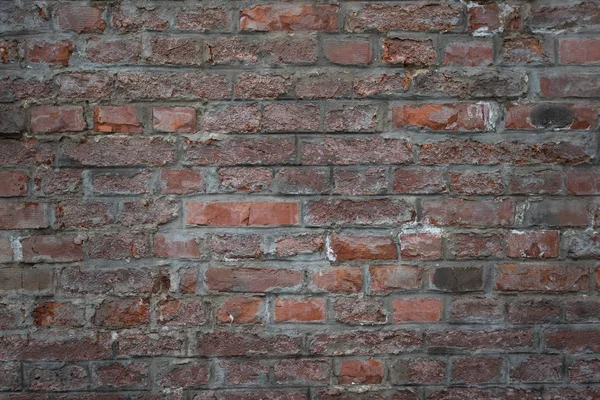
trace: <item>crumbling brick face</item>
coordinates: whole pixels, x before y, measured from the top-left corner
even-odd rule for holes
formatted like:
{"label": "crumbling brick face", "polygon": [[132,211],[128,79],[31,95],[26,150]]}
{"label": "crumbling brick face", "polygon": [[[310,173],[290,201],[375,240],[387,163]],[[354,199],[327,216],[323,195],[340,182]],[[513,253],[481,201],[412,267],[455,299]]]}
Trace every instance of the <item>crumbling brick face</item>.
{"label": "crumbling brick face", "polygon": [[600,184],[598,107],[600,103],[600,4],[599,0],[535,1],[388,0],[384,1],[116,0],[0,0],[0,400],[228,400],[232,399],[307,400],[525,400],[600,399]]}

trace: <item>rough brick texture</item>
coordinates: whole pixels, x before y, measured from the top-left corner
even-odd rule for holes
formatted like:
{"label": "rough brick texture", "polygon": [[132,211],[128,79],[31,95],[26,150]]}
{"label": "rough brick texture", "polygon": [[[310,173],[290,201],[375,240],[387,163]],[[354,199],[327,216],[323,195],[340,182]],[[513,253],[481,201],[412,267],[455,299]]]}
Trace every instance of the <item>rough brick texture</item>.
{"label": "rough brick texture", "polygon": [[600,399],[600,120],[600,0],[269,0],[0,0],[0,400],[584,400]]}

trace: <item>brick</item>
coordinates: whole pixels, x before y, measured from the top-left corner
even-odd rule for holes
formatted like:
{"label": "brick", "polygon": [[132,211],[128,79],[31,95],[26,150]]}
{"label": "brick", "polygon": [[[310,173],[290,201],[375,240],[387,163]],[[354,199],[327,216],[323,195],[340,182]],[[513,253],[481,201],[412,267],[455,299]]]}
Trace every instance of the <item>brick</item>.
{"label": "brick", "polygon": [[392,301],[393,322],[400,323],[425,322],[436,322],[441,319],[442,311],[442,300],[435,298],[399,298]]}
{"label": "brick", "polygon": [[22,171],[0,171],[0,197],[15,197],[26,196],[28,192],[28,184],[29,178],[27,173]]}
{"label": "brick", "polygon": [[400,235],[401,260],[434,260],[442,258],[442,239],[439,234],[421,233],[408,233]]}
{"label": "brick", "polygon": [[558,322],[561,318],[562,311],[560,305],[557,301],[549,299],[528,299],[524,300],[511,302],[508,305],[508,321],[512,323],[529,324]]}
{"label": "brick", "polygon": [[474,41],[470,42],[456,42],[448,44],[445,49],[443,65],[479,67],[488,67],[493,65],[494,59],[494,51],[492,42]]}
{"label": "brick", "polygon": [[496,399],[509,400],[516,400],[520,399],[525,400],[534,400],[537,395],[532,389],[504,388],[499,389],[497,388],[455,387],[451,387],[435,392],[433,392],[429,398],[431,400],[450,400],[458,398]]}
{"label": "brick", "polygon": [[597,110],[595,106],[584,104],[550,104],[546,103],[538,104],[527,104],[513,103],[506,106],[506,129],[566,129],[589,130],[594,128],[597,123]]}
{"label": "brick", "polygon": [[490,36],[500,32],[513,32],[521,29],[521,21],[520,8],[507,4],[476,4],[468,8],[468,30],[475,36]]}
{"label": "brick", "polygon": [[[233,360],[219,360],[218,366],[224,375],[224,383],[229,386],[236,386],[240,385],[251,386],[257,386],[267,381],[269,371],[269,367],[262,362],[257,360],[250,360],[237,359]],[[283,361],[281,365],[289,365],[289,362]]]}
{"label": "brick", "polygon": [[482,330],[451,330],[436,332],[432,332],[426,335],[430,347],[439,348],[455,349],[484,350],[524,350],[532,348],[534,339],[532,330],[525,328],[508,328],[504,329]]}
{"label": "brick", "polygon": [[207,43],[210,55],[208,62],[212,64],[230,64],[238,62],[247,63],[254,63],[258,61],[259,47],[254,43],[244,39],[224,37],[222,38],[217,38]]}
{"label": "brick", "polygon": [[412,146],[407,140],[401,139],[384,139],[379,136],[375,136],[366,139],[360,138],[325,138],[321,140],[307,140],[302,142],[301,153],[301,162],[306,165],[323,165],[327,164],[340,165],[365,164],[405,164],[412,163]]}
{"label": "brick", "polygon": [[515,205],[513,201],[509,199],[485,200],[467,200],[455,198],[449,198],[442,201],[434,200],[423,202],[423,214],[422,218],[423,222],[439,226],[483,226],[487,227],[496,226],[510,226],[514,224],[515,210]]}
{"label": "brick", "polygon": [[316,43],[313,36],[303,37],[296,36],[296,34],[290,34],[290,35],[272,39],[272,40],[265,40],[262,50],[270,55],[270,61],[275,64],[289,63],[290,64],[311,64],[317,61],[316,50]]}
{"label": "brick", "polygon": [[210,367],[209,363],[203,361],[185,360],[178,361],[166,360],[159,364],[157,378],[158,385],[163,388],[196,388],[208,384]]}
{"label": "brick", "polygon": [[222,258],[226,260],[241,259],[259,259],[264,254],[264,250],[261,244],[261,239],[259,235],[219,235],[211,237],[210,246],[214,258]]}
{"label": "brick", "polygon": [[477,296],[478,297],[463,297],[452,300],[452,308],[450,314],[451,321],[465,323],[479,323],[483,324],[496,323],[502,323],[504,319],[504,304],[500,299]]}
{"label": "brick", "polygon": [[76,267],[69,267],[62,270],[58,284],[61,290],[68,293],[79,294],[94,294],[115,295],[160,293],[168,291],[170,287],[170,280],[168,275],[162,270],[149,268],[127,268],[105,269],[84,269]]}
{"label": "brick", "polygon": [[[87,166],[127,166],[146,165],[161,166],[175,162],[174,144],[170,141],[162,138],[142,138],[104,137],[93,141],[68,141],[61,143],[61,160],[66,164],[72,164]],[[140,128],[131,127],[135,130]]]}
{"label": "brick", "polygon": [[387,313],[384,307],[383,302],[378,299],[358,298],[338,298],[335,300],[334,307],[336,317],[336,321],[346,324],[361,325],[372,325],[385,323],[387,319],[386,315]]}
{"label": "brick", "polygon": [[329,170],[326,168],[307,168],[285,167],[277,170],[273,179],[271,187],[272,192],[291,194],[315,194],[328,192],[329,188]]}
{"label": "brick", "polygon": [[239,105],[227,106],[205,110],[203,118],[203,127],[205,131],[219,133],[251,133],[259,131],[260,127],[262,112],[256,104],[250,104],[248,105]]}
{"label": "brick", "polygon": [[[280,75],[270,74],[244,73],[238,77],[234,90],[236,97],[240,99],[272,99],[280,97],[286,97],[289,93],[293,84],[289,77]],[[285,107],[285,104],[275,105]]]}
{"label": "brick", "polygon": [[55,82],[58,87],[57,91],[59,98],[68,99],[106,99],[111,96],[113,89],[113,77],[105,73],[82,73],[75,72],[71,73],[67,73],[56,76]]}
{"label": "brick", "polygon": [[8,78],[0,80],[0,89],[2,89],[2,94],[0,97],[3,101],[13,101],[27,99],[35,99],[37,100],[46,98],[52,95],[54,90],[52,86],[52,81],[47,79],[39,78],[20,79],[14,78]]}
{"label": "brick", "polygon": [[300,99],[323,99],[346,98],[350,98],[352,94],[352,77],[349,73],[318,72],[316,73],[310,73],[299,77],[296,82],[295,89],[296,97]]}
{"label": "brick", "polygon": [[18,139],[26,129],[26,111],[22,108],[14,106],[0,106],[0,138],[13,138]]}
{"label": "brick", "polygon": [[213,391],[211,390],[198,392],[198,394],[194,396],[194,400],[210,400],[214,399],[219,400],[233,400],[240,397],[250,400],[272,399],[295,400],[307,400],[308,398],[303,390],[275,389],[245,389],[241,390],[235,390]]}
{"label": "brick", "polygon": [[204,192],[205,188],[205,184],[203,175],[201,171],[189,169],[173,170],[165,170],[167,169],[161,171],[160,178],[161,188],[161,192],[167,194],[186,194]]}
{"label": "brick", "polygon": [[451,378],[452,382],[458,382],[470,384],[474,384],[494,382],[500,381],[502,377],[503,359],[499,357],[471,357],[469,358],[461,358],[453,360],[452,365],[452,374]]}
{"label": "brick", "polygon": [[397,329],[392,330],[388,329],[385,330],[381,329],[375,331],[371,330],[367,331],[360,330],[341,332],[318,333],[312,334],[309,340],[309,350],[311,354],[318,355],[330,355],[334,356],[351,355],[400,354],[407,351],[413,351],[419,349],[423,343],[423,339],[422,334],[414,331]]}
{"label": "brick", "polygon": [[510,194],[558,194],[562,189],[562,176],[561,171],[550,169],[527,169],[515,168],[509,173],[507,189]]}
{"label": "brick", "polygon": [[559,61],[564,64],[590,64],[600,62],[600,51],[597,50],[600,45],[600,40],[593,38],[570,38],[568,39],[560,39],[558,45]]}
{"label": "brick", "polygon": [[559,231],[509,231],[507,238],[507,256],[513,258],[553,258],[558,257],[559,247]]}
{"label": "brick", "polygon": [[382,44],[383,48],[383,53],[382,60],[387,63],[394,64],[401,64],[408,66],[424,67],[433,64],[436,60],[436,54],[432,40],[398,39],[384,39]]}
{"label": "brick", "polygon": [[600,390],[592,387],[574,388],[568,388],[554,388],[546,390],[544,395],[543,400],[557,400],[569,398],[573,398],[592,399],[600,395]]}
{"label": "brick", "polygon": [[384,363],[372,359],[366,360],[354,360],[346,359],[341,361],[338,377],[338,383],[343,384],[375,384],[382,383],[384,376]]}
{"label": "brick", "polygon": [[326,113],[324,121],[324,130],[331,132],[372,132],[377,130],[377,106],[360,105],[352,106],[348,105],[340,109],[331,110]]}
{"label": "brick", "polygon": [[106,23],[102,17],[103,9],[99,7],[62,7],[57,10],[56,15],[58,19],[58,24],[62,30],[69,30],[78,33],[102,33],[106,27]]}
{"label": "brick", "polygon": [[299,220],[299,203],[289,202],[269,203],[271,202],[211,202],[207,203],[195,202],[186,202],[187,211],[186,224],[190,225],[221,226],[244,226],[267,225],[297,225]]}
{"label": "brick", "polygon": [[92,175],[93,182],[92,183],[94,193],[106,195],[109,194],[144,194],[150,192],[149,183],[152,177],[150,171],[146,170],[135,170],[131,171],[121,171],[114,173],[100,173]]}
{"label": "brick", "polygon": [[119,332],[118,341],[118,355],[137,356],[182,356],[186,338],[181,332],[170,330],[162,330],[150,333],[140,330],[123,330]]}
{"label": "brick", "polygon": [[518,37],[520,38],[505,39],[503,42],[503,62],[509,64],[548,64],[552,61],[550,56],[547,43],[541,41],[535,37]]}
{"label": "brick", "polygon": [[270,138],[260,137],[260,138],[217,140],[211,140],[204,142],[190,142],[185,144],[186,164],[201,165],[214,165],[218,166],[229,165],[265,165],[290,164],[294,162],[295,158],[296,145],[293,138]]}
{"label": "brick", "polygon": [[135,258],[145,257],[150,255],[150,251],[147,236],[143,234],[132,234],[124,233],[122,234],[113,234],[99,235],[91,237],[89,241],[88,248],[90,258],[118,259]]}
{"label": "brick", "polygon": [[338,29],[338,6],[325,4],[275,4],[271,5],[258,5],[252,8],[242,10],[240,14],[240,26],[241,30],[263,31],[334,31]]}
{"label": "brick", "polygon": [[597,4],[590,2],[577,3],[561,5],[541,5],[531,8],[531,14],[530,27],[535,30],[552,31],[578,31],[576,32],[594,31],[600,26],[598,17],[600,10]]}
{"label": "brick", "polygon": [[303,279],[302,272],[298,270],[275,269],[233,268],[209,268],[206,274],[206,286],[211,290],[222,292],[250,292],[293,291],[302,283]]}
{"label": "brick", "polygon": [[154,30],[159,31],[163,30],[168,26],[168,22],[160,8],[154,9],[151,10],[131,5],[125,5],[117,4],[111,7],[111,19],[113,28],[119,32],[134,32],[146,30]]}
{"label": "brick", "polygon": [[[11,242],[9,238],[0,238],[0,263],[9,263],[13,261],[14,253],[14,252],[11,246]],[[0,321],[0,326],[1,328],[2,324]],[[0,314],[1,316],[1,311]]]}
{"label": "brick", "polygon": [[33,133],[51,133],[74,132],[79,132],[86,129],[86,124],[83,115],[83,111],[82,107],[76,106],[40,106],[32,108],[31,113],[31,129]]}
{"label": "brick", "polygon": [[0,293],[13,293],[11,292],[22,293],[41,294],[48,293],[54,286],[54,272],[51,270],[47,270],[36,268],[20,269],[14,268],[0,269],[0,277],[2,278],[2,282],[0,285]]}
{"label": "brick", "polygon": [[82,327],[85,323],[85,308],[80,304],[73,302],[65,302],[50,301],[37,304],[31,313],[34,323],[38,327]]}
{"label": "brick", "polygon": [[147,58],[148,62],[159,65],[174,65],[197,66],[203,64],[204,60],[201,42],[195,39],[161,36],[156,35],[149,38],[149,55]]}
{"label": "brick", "polygon": [[20,42],[16,40],[0,40],[0,61],[5,64],[16,62],[22,60],[22,53],[21,48],[22,46]]}
{"label": "brick", "polygon": [[20,202],[18,203],[0,203],[0,229],[34,229],[45,228],[49,226],[48,215],[48,204],[33,202]]}
{"label": "brick", "polygon": [[198,282],[197,272],[195,268],[189,268],[185,269],[180,269],[178,276],[180,280],[179,289],[181,293],[190,293],[194,294],[197,288]]}
{"label": "brick", "polygon": [[212,307],[210,303],[204,302],[198,298],[167,298],[159,302],[157,306],[157,323],[161,325],[170,326],[178,326],[205,325],[211,323],[211,315]]}
{"label": "brick", "polygon": [[117,72],[116,77],[115,90],[118,98],[142,100],[149,99],[162,99],[169,100],[173,99],[190,100],[217,100],[231,97],[231,84],[228,78],[222,75],[199,72],[145,72],[141,73],[129,72]]}
{"label": "brick", "polygon": [[335,64],[348,65],[367,65],[371,64],[373,60],[372,55],[372,50],[369,41],[364,41],[356,40],[352,41],[348,40],[327,40],[324,45],[324,51],[326,56],[329,61]]}
{"label": "brick", "polygon": [[305,206],[305,223],[309,226],[359,226],[363,225],[374,226],[391,226],[413,221],[416,213],[413,205],[403,200],[379,199],[372,200],[319,200],[307,202]]}
{"label": "brick", "polygon": [[33,263],[38,263],[42,262],[53,263],[83,261],[83,252],[82,239],[74,236],[42,235],[37,236],[32,236],[22,240],[21,244],[23,256],[23,261]]}
{"label": "brick", "polygon": [[571,97],[590,98],[594,98],[600,96],[600,76],[592,73],[578,72],[571,72],[567,74],[555,72],[549,72],[540,75],[539,79],[540,89],[540,96],[544,98],[567,98]]}
{"label": "brick", "polygon": [[589,205],[585,200],[575,199],[564,200],[544,199],[544,200],[529,203],[528,208],[525,213],[524,226],[546,225],[547,226],[588,226],[588,213]]}
{"label": "brick", "polygon": [[392,240],[388,236],[345,235],[329,235],[329,243],[326,247],[329,259],[342,261],[351,260],[396,260],[398,256],[396,246]]}
{"label": "brick", "polygon": [[492,195],[498,195],[504,193],[504,187],[502,174],[500,170],[483,171],[479,170],[470,170],[468,171],[453,171],[449,173],[450,192],[469,195],[483,195],[487,194]]}
{"label": "brick", "polygon": [[517,382],[556,382],[561,380],[562,370],[562,362],[560,358],[555,356],[541,355],[536,355],[527,357],[510,356],[510,380]]}
{"label": "brick", "polygon": [[96,385],[101,388],[112,388],[129,389],[144,388],[148,386],[149,374],[149,368],[147,364],[137,361],[124,361],[112,363],[99,364],[94,367],[94,376]]}
{"label": "brick", "polygon": [[455,7],[445,4],[422,4],[400,5],[374,4],[366,4],[359,9],[348,14],[345,23],[345,30],[352,32],[379,31],[451,31],[459,29],[461,24],[461,7]]}
{"label": "brick", "polygon": [[596,322],[600,320],[600,316],[598,316],[596,311],[599,304],[598,300],[593,298],[589,298],[585,299],[575,299],[567,301],[566,306],[566,320],[569,322]]}
{"label": "brick", "polygon": [[410,81],[410,77],[399,73],[394,74],[366,75],[354,77],[354,93],[356,97],[381,97],[386,98],[394,95],[403,93],[407,91]]}
{"label": "brick", "polygon": [[352,267],[337,267],[339,268],[321,269],[312,273],[312,283],[316,288],[330,292],[343,293],[356,293],[361,291],[362,287],[362,272],[360,268]]}
{"label": "brick", "polygon": [[449,292],[464,292],[481,291],[483,288],[483,268],[475,267],[442,267],[430,272],[429,281],[432,288],[442,291]]}
{"label": "brick", "polygon": [[597,353],[599,348],[598,343],[598,339],[600,336],[600,331],[591,329],[584,329],[576,330],[569,328],[565,328],[561,329],[548,329],[544,331],[544,336],[546,349],[565,350],[572,352],[583,353]]}
{"label": "brick", "polygon": [[62,364],[54,364],[42,366],[38,366],[32,365],[27,367],[24,372],[25,386],[28,390],[38,391],[45,390],[61,391],[62,390],[80,390],[88,388],[89,373],[87,367],[74,364]]}
{"label": "brick", "polygon": [[387,179],[387,169],[373,167],[364,169],[358,168],[334,168],[333,173],[333,191],[336,194],[351,195],[369,195],[382,194],[386,193],[388,184]]}
{"label": "brick", "polygon": [[162,132],[193,133],[197,131],[196,110],[191,107],[153,107],[153,126],[155,131]]}
{"label": "brick", "polygon": [[418,289],[421,285],[421,271],[419,267],[411,266],[371,266],[369,269],[371,276],[371,283],[370,290],[373,292],[386,292],[396,290],[407,290]]}
{"label": "brick", "polygon": [[288,235],[275,238],[275,254],[279,257],[292,257],[300,255],[309,255],[323,252],[324,246],[324,240],[322,236],[318,234],[301,234],[299,235]]}
{"label": "brick", "polygon": [[93,62],[104,64],[127,63],[136,63],[140,61],[142,52],[142,46],[141,42],[138,38],[116,39],[106,39],[94,37],[88,40],[85,54],[87,59]]}
{"label": "brick", "polygon": [[118,216],[118,220],[120,224],[127,227],[144,225],[153,226],[166,224],[176,218],[180,212],[180,204],[175,199],[163,198],[150,199],[131,201],[122,203]]}
{"label": "brick", "polygon": [[154,234],[154,256],[158,257],[167,258],[197,259],[201,257],[201,250],[197,239],[192,236],[174,233],[169,234],[159,233]]}
{"label": "brick", "polygon": [[501,233],[492,232],[490,233],[455,233],[449,243],[449,252],[450,258],[463,259],[492,258],[501,258],[504,252],[503,246],[504,238]]}
{"label": "brick", "polygon": [[226,10],[219,8],[212,8],[192,7],[190,8],[183,8],[177,12],[175,23],[176,27],[183,30],[194,31],[200,31],[204,32],[214,30],[223,30],[227,29],[229,24],[228,22]]}
{"label": "brick", "polygon": [[45,142],[40,142],[33,138],[28,139],[14,140],[3,140],[3,145],[0,149],[0,165],[13,165],[11,166],[20,165],[47,165],[53,163],[55,159],[54,152],[54,148],[53,144]]}
{"label": "brick", "polygon": [[600,378],[600,360],[575,360],[569,368],[569,377],[570,381],[574,383],[593,382],[597,382]]}
{"label": "brick", "polygon": [[217,319],[218,322],[224,324],[239,324],[258,323],[262,322],[261,314],[265,307],[263,298],[257,297],[249,297],[238,296],[225,298],[222,305],[218,310]]}
{"label": "brick", "polygon": [[442,174],[442,169],[431,167],[405,167],[396,169],[394,171],[393,189],[395,193],[426,194],[445,192],[446,188],[445,180]]}
{"label": "brick", "polygon": [[313,104],[299,105],[284,103],[281,104],[270,104],[265,106],[261,122],[261,128],[267,132],[313,132],[318,130],[320,125],[319,118],[319,107]]}
{"label": "brick", "polygon": [[577,259],[588,258],[596,258],[600,253],[600,234],[594,231],[590,232],[569,232],[564,235],[563,246],[566,249],[568,257]]}
{"label": "brick", "polygon": [[389,379],[393,384],[420,383],[418,384],[437,383],[441,383],[445,378],[446,363],[442,360],[421,358],[419,359],[399,360],[391,365],[389,371]]}
{"label": "brick", "polygon": [[99,132],[116,133],[142,133],[142,128],[137,116],[137,111],[135,106],[97,106],[94,110],[94,129]]}
{"label": "brick", "polygon": [[275,363],[273,368],[275,383],[282,384],[294,385],[307,384],[316,385],[329,383],[330,369],[329,360],[325,359],[298,359],[296,360],[280,360]]}
{"label": "brick", "polygon": [[417,105],[407,105],[393,108],[393,124],[396,129],[405,129],[413,127],[423,130],[428,129],[436,131],[482,131],[491,130],[495,123],[492,115],[494,106],[489,103],[479,103],[475,104],[461,103],[455,104],[439,104]]}
{"label": "brick", "polygon": [[305,300],[301,299],[283,298],[276,298],[274,306],[274,318],[275,322],[323,322],[326,317],[325,305],[326,307],[325,299],[309,299]]}
{"label": "brick", "polygon": [[282,334],[265,334],[250,330],[243,333],[244,334],[220,330],[209,333],[199,333],[197,336],[199,344],[197,350],[199,355],[204,356],[219,356],[223,357],[253,355],[266,355],[271,356],[295,355],[301,353],[301,337]]}
{"label": "brick", "polygon": [[568,194],[583,195],[591,195],[600,194],[600,174],[598,171],[591,169],[572,169],[566,172],[566,190]]}
{"label": "brick", "polygon": [[525,291],[558,292],[587,291],[589,288],[589,283],[590,277],[587,268],[571,265],[567,266],[546,264],[526,265],[505,264],[498,267],[498,276],[496,282],[496,289],[503,291]]}
{"label": "brick", "polygon": [[273,173],[270,168],[258,167],[231,167],[229,168],[221,168],[217,171],[220,183],[220,189],[227,191],[244,192],[252,192],[269,190],[273,181]]}
{"label": "brick", "polygon": [[116,327],[127,327],[145,325],[149,323],[150,306],[147,299],[120,299],[118,300],[104,300],[96,310],[93,319],[93,324],[97,326]]}
{"label": "brick", "polygon": [[68,66],[71,55],[73,51],[73,42],[66,40],[55,42],[49,42],[38,40],[27,40],[25,54],[28,60],[34,63],[46,63],[56,65]]}
{"label": "brick", "polygon": [[0,365],[0,371],[2,371],[2,378],[0,378],[0,389],[8,391],[15,391],[21,388],[21,380],[19,372],[19,364],[15,362],[2,362]]}

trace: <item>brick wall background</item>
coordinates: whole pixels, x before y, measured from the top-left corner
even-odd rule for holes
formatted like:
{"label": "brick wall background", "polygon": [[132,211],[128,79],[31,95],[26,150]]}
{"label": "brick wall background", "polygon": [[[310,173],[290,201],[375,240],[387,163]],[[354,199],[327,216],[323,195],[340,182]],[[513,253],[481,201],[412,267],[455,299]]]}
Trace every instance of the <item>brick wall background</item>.
{"label": "brick wall background", "polygon": [[600,93],[600,1],[345,1],[326,3],[226,1],[58,1],[0,0],[0,349],[0,399],[182,399],[547,400],[600,398],[600,234],[600,171],[598,167],[598,101]]}

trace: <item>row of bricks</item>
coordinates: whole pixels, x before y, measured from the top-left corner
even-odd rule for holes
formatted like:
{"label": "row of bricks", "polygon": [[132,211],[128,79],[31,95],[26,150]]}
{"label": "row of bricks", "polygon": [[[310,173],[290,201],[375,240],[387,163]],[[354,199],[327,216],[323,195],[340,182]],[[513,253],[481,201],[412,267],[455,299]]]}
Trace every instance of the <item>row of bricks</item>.
{"label": "row of bricks", "polygon": [[[423,199],[419,201],[421,211],[419,217],[414,199],[397,198],[341,199],[319,199],[300,201],[200,201],[186,200],[182,210],[180,201],[167,197],[114,202],[76,199],[63,200],[57,204],[36,202],[0,202],[0,229],[38,229],[52,226],[58,229],[79,229],[107,227],[117,225],[127,227],[158,226],[176,220],[183,211],[182,221],[174,225],[218,227],[235,226],[286,226],[378,228],[382,227],[403,228],[416,222],[433,227],[535,227],[539,226],[558,227],[577,227],[598,226],[600,220],[596,217],[600,211],[595,203],[583,198],[554,198],[522,202],[509,198],[481,199],[465,199],[452,197]],[[391,238],[382,237],[381,245],[392,244]]]}
{"label": "row of bricks", "polygon": [[[92,123],[87,122],[82,106],[37,106],[30,109],[30,129],[33,134],[47,133],[64,134],[87,131],[89,125],[95,132],[110,133],[140,133],[145,132],[190,133],[201,132],[214,133],[295,132],[373,132],[385,130],[386,120],[380,116],[387,112],[376,105],[339,104],[328,106],[321,124],[321,107],[317,104],[273,103],[261,107],[257,104],[225,105],[204,111],[199,122],[196,109],[191,107],[153,107],[151,113],[152,124],[144,122],[146,114],[150,120],[150,112],[144,107],[130,105],[118,106],[94,106]],[[453,103],[413,104],[390,107],[392,130],[417,130],[457,132],[475,132],[496,131],[498,123],[502,117],[496,103],[479,102],[475,103]],[[514,104],[507,104],[504,112],[505,126],[508,130],[555,129],[592,130],[597,126],[598,111],[596,106],[588,104]]]}
{"label": "row of bricks", "polygon": [[[384,359],[342,358],[337,359],[313,358],[250,361],[246,360],[230,360],[164,359],[151,363],[145,360],[111,361],[60,364],[56,363],[23,363],[23,382],[19,373],[20,365],[14,362],[1,362],[0,367],[5,373],[2,383],[5,390],[20,390],[22,381],[24,389],[40,391],[86,390],[120,388],[132,390],[148,390],[155,382],[156,388],[207,388],[268,386],[317,387],[330,384],[352,384],[433,385],[445,383],[457,384],[532,383],[551,383],[564,382],[562,357],[553,355],[495,355],[489,356],[454,357],[450,359],[430,357],[404,359],[396,357]],[[600,381],[600,361],[593,359],[575,359],[567,367],[568,381],[574,383],[591,383]]]}
{"label": "row of bricks", "polygon": [[30,195],[40,197],[67,195],[103,196],[157,194],[182,195],[196,195],[206,193],[241,193],[305,195],[325,194],[359,196],[390,194],[417,194],[422,195],[447,193],[461,195],[519,195],[534,194],[557,195],[600,195],[600,171],[594,167],[550,168],[535,169],[518,167],[504,168],[471,167],[467,170],[457,167],[420,167],[240,167],[172,169],[154,170],[150,169],[86,170],[75,168],[52,169],[47,167],[40,167],[30,174],[27,170],[0,170],[0,197],[22,197]]}
{"label": "row of bricks", "polygon": [[[103,64],[205,66],[235,65],[240,63],[257,64],[320,64],[318,52],[324,53],[323,61],[345,66],[392,65],[401,65],[413,67],[425,67],[435,65],[452,66],[533,65],[587,65],[600,63],[600,39],[575,37],[558,39],[558,56],[555,64],[551,37],[541,39],[535,36],[512,37],[504,39],[497,57],[493,40],[472,40],[468,37],[457,40],[456,36],[429,36],[424,38],[406,37],[383,38],[374,49],[370,38],[338,37],[328,35],[323,37],[319,47],[314,37],[257,39],[253,37],[191,37],[187,35],[158,35],[154,34],[124,38],[90,38],[86,41],[29,39],[24,41],[7,37],[0,44],[0,48],[4,50],[3,63],[19,63],[23,66],[34,66],[39,63],[61,66],[85,64],[90,62]],[[444,50],[438,57],[437,46],[444,46]],[[297,47],[299,51],[291,53],[289,46]]]}
{"label": "row of bricks", "polygon": [[470,32],[476,36],[488,36],[503,32],[508,33],[520,31],[561,32],[596,32],[598,27],[597,17],[600,13],[600,7],[591,1],[563,5],[495,4],[464,4],[456,2],[451,3],[405,4],[401,2],[378,4],[357,3],[340,5],[303,3],[287,4],[283,3],[255,5],[248,8],[244,5],[233,4],[228,7],[184,7],[174,2],[161,4],[150,9],[126,4],[116,4],[109,7],[90,7],[54,5],[42,5],[37,8],[36,18],[26,20],[21,16],[28,11],[13,5],[15,17],[8,20],[4,27],[6,32],[19,32],[25,29],[70,31],[78,33],[101,33],[108,31],[123,33],[143,30],[210,31],[222,32],[236,30],[249,31],[335,31],[342,30],[348,32],[429,31]]}
{"label": "row of bricks", "polygon": [[[376,295],[386,294],[393,291],[428,291],[442,293],[483,292],[488,286],[499,292],[520,292],[554,294],[564,294],[579,292],[590,292],[591,287],[600,288],[600,274],[597,267],[594,273],[592,268],[580,264],[522,263],[518,264],[502,264],[496,267],[457,267],[379,266],[373,266],[369,268],[351,267],[328,267],[319,266],[295,268],[208,267],[199,279],[196,269],[182,269],[177,277],[182,280],[180,290],[186,293],[204,292],[217,293],[262,293],[271,292],[292,294],[345,293],[360,293],[364,291]],[[150,268],[128,269],[101,269],[97,271],[72,267],[55,270],[46,266],[38,268],[5,268],[0,270],[3,281],[0,289],[6,293],[25,293],[42,294],[57,291],[74,294],[145,293],[169,289],[171,284],[163,280],[170,278],[164,269]],[[122,282],[123,277],[138,278],[133,282]],[[440,299],[433,299],[431,306],[441,306]],[[89,281],[98,277],[106,279],[106,283]],[[374,306],[380,300],[374,300]],[[170,311],[178,311],[176,307]]]}
{"label": "row of bricks", "polygon": [[417,232],[398,234],[399,246],[388,236],[366,236],[316,233],[226,234],[209,235],[183,231],[166,233],[155,233],[151,242],[152,235],[144,233],[102,233],[79,235],[38,235],[24,237],[0,238],[0,262],[50,263],[82,261],[86,259],[112,259],[156,257],[160,258],[210,260],[287,259],[291,258],[338,261],[363,260],[397,260],[399,254],[402,261],[426,260],[458,260],[477,259],[496,260],[505,258],[526,259],[572,258],[577,259],[596,258],[600,253],[600,236],[597,232],[579,231],[566,231],[561,234],[558,230],[460,232],[421,233]]}

